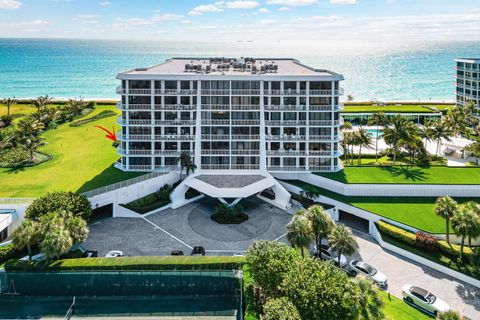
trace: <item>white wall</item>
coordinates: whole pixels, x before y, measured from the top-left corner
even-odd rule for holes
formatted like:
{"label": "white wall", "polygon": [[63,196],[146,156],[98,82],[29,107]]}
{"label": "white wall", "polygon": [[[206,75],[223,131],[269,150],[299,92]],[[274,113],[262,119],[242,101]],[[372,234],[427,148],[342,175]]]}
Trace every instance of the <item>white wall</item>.
{"label": "white wall", "polygon": [[412,184],[346,184],[316,175],[309,173],[273,173],[274,177],[280,179],[296,179],[328,190],[346,196],[356,196],[413,197],[438,197],[442,196],[461,197],[480,197],[480,180],[478,185],[456,185]]}

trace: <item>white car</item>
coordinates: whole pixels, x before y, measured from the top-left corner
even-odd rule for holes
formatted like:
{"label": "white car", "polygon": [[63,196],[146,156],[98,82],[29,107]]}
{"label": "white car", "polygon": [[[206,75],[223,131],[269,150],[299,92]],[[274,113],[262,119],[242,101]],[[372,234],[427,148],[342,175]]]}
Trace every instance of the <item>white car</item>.
{"label": "white car", "polygon": [[445,312],[451,310],[448,304],[437,297],[429,291],[419,287],[410,285],[403,285],[403,296],[404,300],[410,304],[414,305],[436,316],[438,313]]}
{"label": "white car", "polygon": [[351,272],[355,275],[359,274],[364,276],[374,281],[380,288],[385,289],[387,286],[387,277],[382,273],[372,266],[362,261],[357,260],[353,260],[350,262],[350,266]]}
{"label": "white car", "polygon": [[[334,265],[338,265],[338,255],[330,250],[329,246],[325,245],[322,244],[320,248],[320,256],[321,258],[326,260],[330,260],[336,264]],[[345,256],[344,255],[340,255],[340,267],[343,267],[347,265],[347,260]],[[316,251],[316,246],[315,249]]]}
{"label": "white car", "polygon": [[108,253],[104,256],[108,258],[123,257],[124,256],[123,252],[118,250],[112,250],[108,252]]}

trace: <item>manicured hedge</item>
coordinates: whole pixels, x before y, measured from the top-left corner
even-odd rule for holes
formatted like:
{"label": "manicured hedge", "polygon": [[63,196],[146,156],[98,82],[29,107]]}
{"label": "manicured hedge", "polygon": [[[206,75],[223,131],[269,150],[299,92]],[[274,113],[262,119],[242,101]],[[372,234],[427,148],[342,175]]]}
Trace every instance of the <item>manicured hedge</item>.
{"label": "manicured hedge", "polygon": [[[449,244],[445,241],[443,240],[439,240],[438,242],[439,248],[442,252],[451,256],[455,256],[455,257],[460,255],[460,251],[461,247],[460,245],[453,244]],[[468,247],[465,244],[464,249],[464,255],[467,257],[473,255],[473,251]]]}
{"label": "manicured hedge", "polygon": [[3,263],[15,257],[18,252],[17,251],[15,247],[11,242],[10,244],[3,246],[0,247],[0,263]]}
{"label": "manicured hedge", "polygon": [[415,245],[416,243],[416,235],[413,233],[405,230],[401,228],[395,226],[383,221],[379,221],[378,220],[377,225],[380,231],[388,235],[397,240],[411,245]]}
{"label": "manicured hedge", "polygon": [[117,115],[116,114],[114,111],[110,110],[105,110],[90,118],[86,118],[76,121],[73,122],[68,126],[72,127],[76,127],[92,122],[96,121],[100,119],[109,117]]}
{"label": "manicured hedge", "polygon": [[202,270],[240,270],[245,260],[243,257],[224,256],[147,256],[143,257],[102,258],[89,258],[67,259],[48,262],[11,261],[5,264],[6,271],[57,271],[80,270],[90,271],[94,270],[98,271],[109,270]]}

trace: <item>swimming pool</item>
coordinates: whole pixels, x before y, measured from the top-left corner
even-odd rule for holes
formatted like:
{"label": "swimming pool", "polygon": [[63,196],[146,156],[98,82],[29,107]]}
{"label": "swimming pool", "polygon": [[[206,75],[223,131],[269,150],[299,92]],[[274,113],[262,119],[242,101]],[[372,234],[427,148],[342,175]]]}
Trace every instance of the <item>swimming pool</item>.
{"label": "swimming pool", "polygon": [[383,134],[383,130],[381,129],[368,129],[367,131],[369,134],[375,138],[377,137],[381,137]]}

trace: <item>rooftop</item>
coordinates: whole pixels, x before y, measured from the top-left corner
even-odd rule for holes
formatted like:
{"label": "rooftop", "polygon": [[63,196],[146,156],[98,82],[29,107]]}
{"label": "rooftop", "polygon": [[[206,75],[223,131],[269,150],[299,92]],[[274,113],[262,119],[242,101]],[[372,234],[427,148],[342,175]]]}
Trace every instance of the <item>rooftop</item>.
{"label": "rooftop", "polygon": [[146,68],[137,68],[121,73],[119,75],[212,75],[216,76],[225,75],[236,75],[243,76],[250,75],[287,76],[308,76],[333,77],[331,76],[341,77],[341,75],[327,70],[311,68],[301,63],[297,60],[289,58],[224,58],[173,58],[167,60],[163,63]]}
{"label": "rooftop", "polygon": [[458,62],[477,63],[480,63],[480,58],[458,58],[454,60]]}

